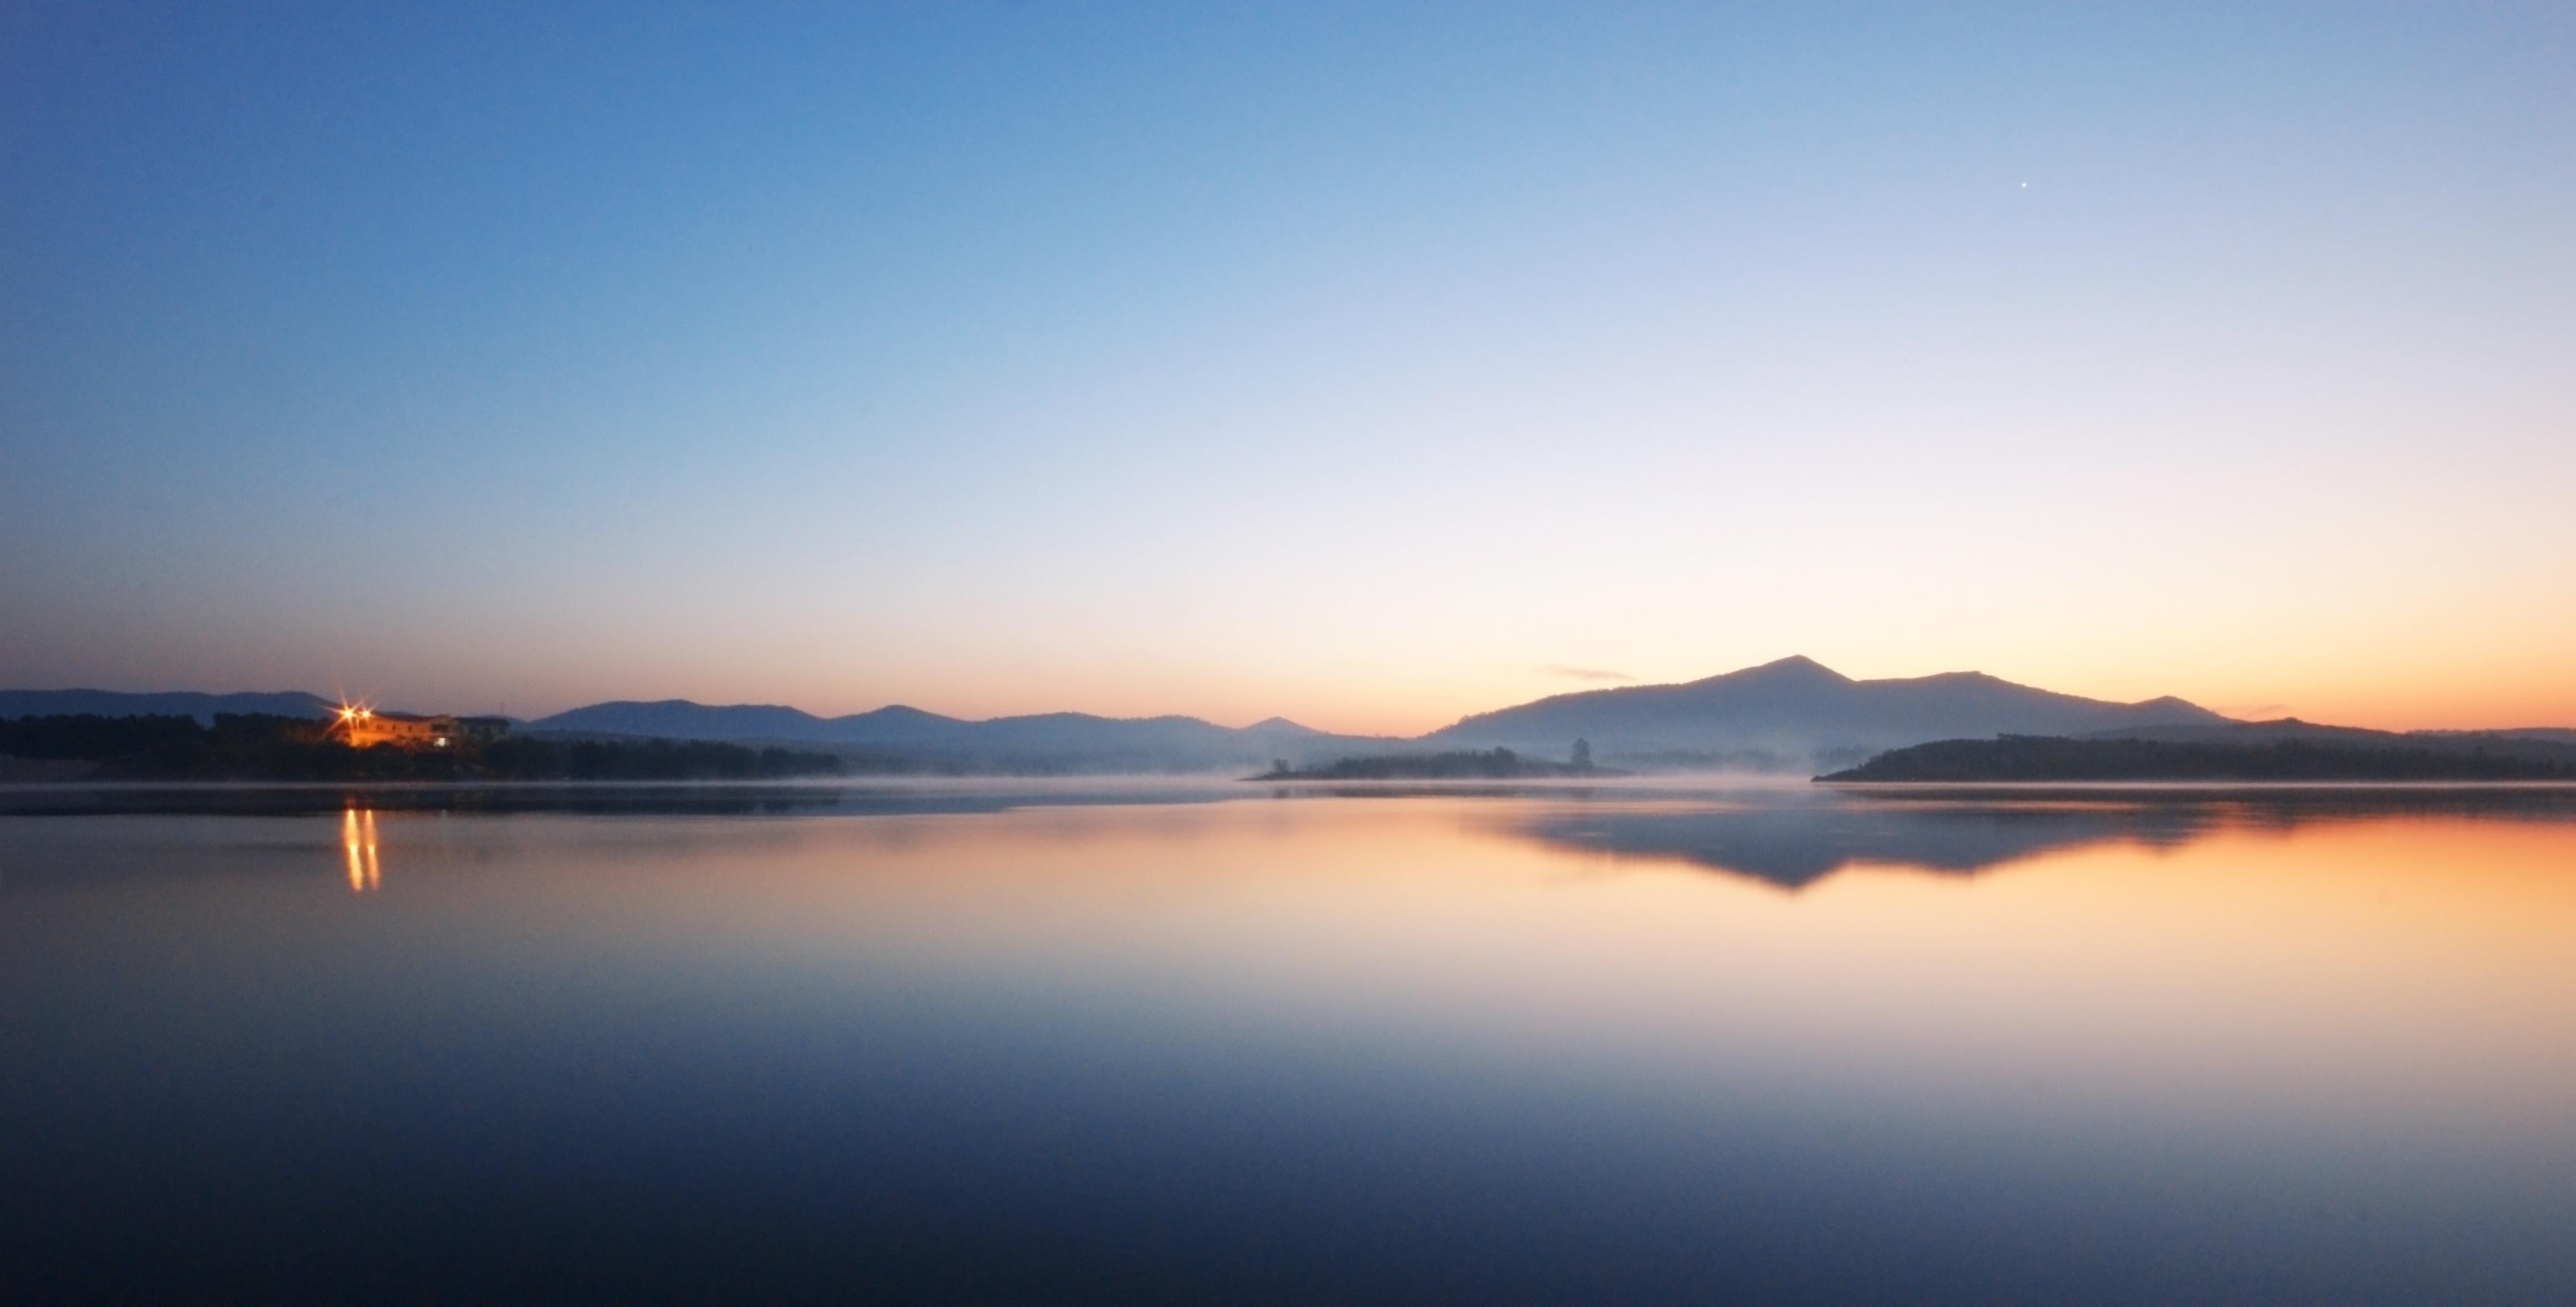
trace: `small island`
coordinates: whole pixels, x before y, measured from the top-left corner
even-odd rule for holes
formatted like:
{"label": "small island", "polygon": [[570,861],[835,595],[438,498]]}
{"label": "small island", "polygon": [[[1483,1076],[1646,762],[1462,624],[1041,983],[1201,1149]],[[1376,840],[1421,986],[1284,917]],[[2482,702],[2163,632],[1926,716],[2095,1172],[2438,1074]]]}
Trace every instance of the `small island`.
{"label": "small island", "polygon": [[1559,763],[1526,757],[1502,746],[1492,750],[1345,757],[1323,766],[1297,767],[1283,759],[1275,761],[1271,772],[1246,779],[1257,781],[1308,781],[1601,778],[1628,774],[1594,765],[1588,741],[1577,740],[1569,762]]}
{"label": "small island", "polygon": [[1881,753],[1859,766],[1814,778],[1825,783],[2294,782],[2535,782],[2576,781],[2576,747],[2526,738],[2430,740],[2375,732],[2351,732],[2352,739],[2177,740],[2017,736],[1936,741]]}

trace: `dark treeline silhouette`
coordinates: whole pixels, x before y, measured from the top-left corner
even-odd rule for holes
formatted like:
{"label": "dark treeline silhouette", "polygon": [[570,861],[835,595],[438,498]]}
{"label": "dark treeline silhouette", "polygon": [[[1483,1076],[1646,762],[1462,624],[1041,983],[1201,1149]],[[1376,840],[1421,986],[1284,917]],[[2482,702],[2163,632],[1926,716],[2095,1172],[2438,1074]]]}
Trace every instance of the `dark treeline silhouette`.
{"label": "dark treeline silhouette", "polygon": [[1255,780],[1499,779],[1624,775],[1591,765],[1588,744],[1579,741],[1574,763],[1555,763],[1524,757],[1507,748],[1427,754],[1345,757],[1325,767],[1294,768],[1285,760],[1276,761],[1272,770]]}
{"label": "dark treeline silhouette", "polygon": [[125,780],[264,780],[297,781],[394,780],[749,780],[840,774],[841,762],[833,754],[712,742],[558,740],[520,737],[434,749],[407,749],[386,745],[357,749],[328,736],[325,722],[262,714],[216,714],[211,728],[188,716],[52,716],[0,720],[0,756],[92,764],[86,778]]}
{"label": "dark treeline silhouette", "polygon": [[2289,740],[2254,742],[2183,742],[2131,739],[2087,739],[2006,735],[1994,739],[1937,741],[1881,753],[1863,765],[1817,778],[1839,782],[2247,781],[2576,781],[2576,747],[2524,741],[2490,747],[2444,748]]}

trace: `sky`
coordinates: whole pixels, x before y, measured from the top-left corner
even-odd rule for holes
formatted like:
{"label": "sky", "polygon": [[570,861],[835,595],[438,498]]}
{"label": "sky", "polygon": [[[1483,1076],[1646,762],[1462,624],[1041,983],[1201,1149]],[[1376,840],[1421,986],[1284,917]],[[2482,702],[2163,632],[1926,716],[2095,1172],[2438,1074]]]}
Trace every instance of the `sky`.
{"label": "sky", "polygon": [[897,702],[968,717],[1059,709],[1408,733],[1545,693],[1698,677],[1799,653],[1864,678],[1970,669],[2105,699],[2177,694],[2228,712],[2395,727],[2576,724],[2576,8],[2563,5],[1717,6],[1587,5],[127,5],[0,2],[0,685],[344,691],[407,706],[534,715],[600,699],[681,697],[852,712]]}

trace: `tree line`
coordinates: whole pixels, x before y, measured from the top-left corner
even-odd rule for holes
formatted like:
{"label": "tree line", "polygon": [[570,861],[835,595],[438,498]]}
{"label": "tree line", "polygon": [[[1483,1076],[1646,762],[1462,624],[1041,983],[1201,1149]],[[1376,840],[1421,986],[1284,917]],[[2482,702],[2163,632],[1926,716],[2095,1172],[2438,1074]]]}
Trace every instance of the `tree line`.
{"label": "tree line", "polygon": [[1882,753],[1858,767],[1817,778],[1826,781],[1875,782],[2238,781],[2485,781],[2576,780],[2576,748],[2517,740],[2511,748],[2437,748],[2402,745],[2364,745],[2294,740],[2238,743],[2006,736],[1991,739],[1938,741]]}
{"label": "tree line", "polygon": [[514,735],[487,742],[459,741],[449,747],[416,749],[381,744],[359,749],[329,735],[326,722],[267,714],[215,714],[211,727],[185,715],[105,716],[82,714],[0,720],[0,756],[94,763],[88,776],[99,779],[333,781],[376,780],[568,780],[601,781],[752,780],[841,774],[841,759],[830,753],[700,741],[550,739]]}

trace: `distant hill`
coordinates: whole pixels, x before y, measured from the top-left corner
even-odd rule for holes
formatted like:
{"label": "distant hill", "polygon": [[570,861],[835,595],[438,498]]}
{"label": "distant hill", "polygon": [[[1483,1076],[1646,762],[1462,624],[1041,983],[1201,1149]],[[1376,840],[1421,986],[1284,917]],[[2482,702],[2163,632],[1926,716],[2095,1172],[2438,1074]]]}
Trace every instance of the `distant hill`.
{"label": "distant hill", "polygon": [[130,693],[88,689],[49,690],[0,690],[0,719],[40,716],[93,715],[106,717],[161,716],[190,716],[203,725],[211,725],[214,714],[261,714],[305,718],[323,718],[334,714],[334,703],[303,691],[213,694],[193,692]]}
{"label": "distant hill", "polygon": [[692,739],[825,739],[828,721],[791,707],[771,705],[711,706],[675,699],[649,702],[613,701],[589,705],[528,722],[526,728],[531,731]]}
{"label": "distant hill", "polygon": [[645,703],[617,702],[592,705],[528,723],[530,732],[738,741],[770,741],[828,745],[862,770],[1021,774],[1204,771],[1267,767],[1280,758],[1298,765],[1403,743],[1379,738],[1330,735],[1276,717],[1245,728],[1228,728],[1185,716],[1125,719],[1062,712],[970,722],[899,705],[836,718],[822,718],[792,708],[764,705],[704,706],[680,699]]}
{"label": "distant hill", "polygon": [[1804,657],[1796,657],[1684,684],[1627,687],[1571,693],[1469,717],[1424,738],[1442,747],[1509,748],[1535,754],[1559,756],[1578,738],[1588,740],[1601,762],[1645,769],[1679,769],[1693,764],[1764,770],[1814,770],[1817,765],[1849,764],[1888,749],[1940,739],[1988,737],[2000,734],[2071,735],[2154,725],[2224,725],[2231,719],[2174,697],[2126,705],[2045,691],[1970,672],[1903,679],[1853,680]]}
{"label": "distant hill", "polygon": [[[1353,758],[1510,749],[1533,763],[1566,761],[1579,738],[1604,768],[1643,772],[1732,770],[1811,773],[1852,766],[1884,751],[1937,740],[2020,735],[2185,740],[2245,731],[2324,738],[2349,730],[2300,722],[2240,723],[2174,697],[2124,704],[2054,693],[1971,672],[1879,681],[1849,679],[1807,658],[1796,657],[1683,684],[1624,687],[1560,695],[1473,716],[1416,739],[1333,735],[1278,718],[1235,729],[1190,717],[1114,718],[1067,712],[968,721],[901,705],[827,718],[782,705],[705,705],[685,700],[604,702],[520,725],[537,736],[690,740],[829,748],[856,772],[974,774],[1260,772],[1281,760],[1306,770]],[[103,715],[185,714],[208,724],[217,712],[326,717],[333,704],[313,694],[129,694],[94,690],[0,691],[0,718],[87,713]],[[2542,728],[2513,732],[2420,732],[2404,737],[2438,747],[2451,740],[2549,739],[2576,744],[2576,729]]]}

